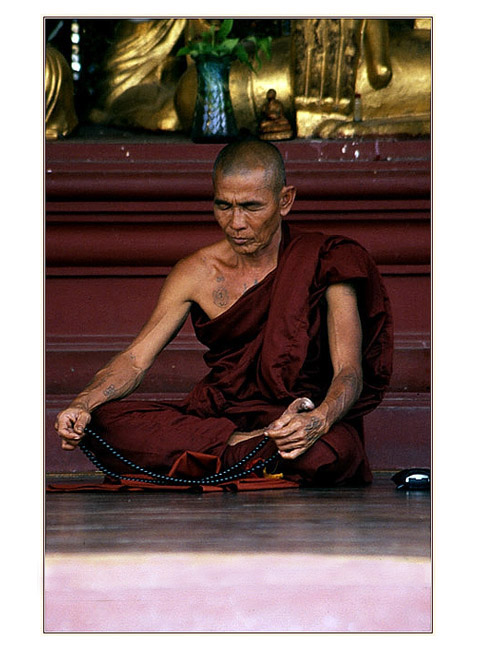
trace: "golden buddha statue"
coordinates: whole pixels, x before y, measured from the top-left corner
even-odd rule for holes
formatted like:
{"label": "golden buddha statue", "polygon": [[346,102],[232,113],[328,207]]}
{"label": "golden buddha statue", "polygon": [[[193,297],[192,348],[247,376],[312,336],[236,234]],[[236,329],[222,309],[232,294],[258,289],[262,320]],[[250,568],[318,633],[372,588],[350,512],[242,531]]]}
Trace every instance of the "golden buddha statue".
{"label": "golden buddha statue", "polygon": [[276,97],[276,91],[273,89],[269,89],[266,96],[266,100],[262,106],[261,111],[261,120],[259,126],[259,138],[265,140],[285,140],[293,137],[293,132],[290,124],[284,113],[283,105]]}
{"label": "golden buddha statue", "polygon": [[78,123],[78,119],[75,110],[73,97],[74,91],[72,73],[66,60],[61,53],[49,44],[46,45],[45,60],[45,136],[47,140],[53,140],[71,133]]}
{"label": "golden buddha statue", "polygon": [[106,55],[104,64],[105,74],[101,89],[101,106],[92,110],[89,118],[96,123],[138,127],[150,130],[177,130],[180,126],[173,104],[174,93],[178,81],[183,71],[183,63],[175,58],[171,53],[186,25],[186,19],[159,19],[155,20],[118,20],[116,38]]}
{"label": "golden buddha statue", "polygon": [[[296,134],[298,138],[336,138],[373,135],[379,136],[416,136],[430,134],[430,98],[431,84],[430,61],[430,20],[416,19],[414,28],[404,28],[390,35],[388,19],[292,19],[292,36],[275,39],[272,43],[272,56],[270,61],[265,60],[261,69],[255,74],[239,61],[233,62],[230,74],[230,92],[238,127],[260,135],[262,98],[269,88],[275,88],[283,104],[285,113],[292,121],[296,117]],[[191,61],[188,68],[180,80],[175,94],[175,106],[183,130],[188,131],[192,122],[197,86],[195,66]],[[361,120],[355,120],[355,98],[360,95]]]}
{"label": "golden buddha statue", "polygon": [[[298,137],[332,138],[373,135],[427,135],[430,130],[430,96],[431,86],[430,63],[430,24],[421,22],[391,38],[389,32],[389,21],[385,19],[311,19],[294,21],[295,100]],[[361,100],[361,121],[354,121],[354,101],[357,94]]]}
{"label": "golden buddha statue", "polygon": [[[430,130],[430,20],[417,18],[413,28],[389,31],[390,19],[297,19],[292,21],[292,35],[273,39],[271,60],[265,59],[260,70],[255,74],[243,63],[234,60],[230,72],[229,85],[237,126],[261,137],[265,133],[259,124],[263,121],[263,98],[270,89],[275,89],[282,105],[281,111],[299,138],[335,138],[374,135],[427,135]],[[197,92],[197,73],[192,58],[174,57],[173,50],[183,39],[187,41],[210,27],[213,21],[206,19],[161,19],[136,21],[119,19],[116,39],[106,57],[101,106],[92,112],[91,120],[98,123],[139,127],[149,130],[190,131]],[[361,102],[361,120],[355,119],[355,98],[359,94]]]}

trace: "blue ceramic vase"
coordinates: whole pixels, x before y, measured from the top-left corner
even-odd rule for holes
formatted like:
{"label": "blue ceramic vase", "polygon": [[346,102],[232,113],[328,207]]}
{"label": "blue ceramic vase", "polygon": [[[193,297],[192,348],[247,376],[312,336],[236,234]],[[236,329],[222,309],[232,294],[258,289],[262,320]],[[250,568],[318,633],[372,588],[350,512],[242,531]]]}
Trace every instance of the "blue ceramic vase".
{"label": "blue ceramic vase", "polygon": [[195,58],[197,73],[197,95],[191,133],[192,141],[200,143],[229,142],[235,140],[238,134],[229,88],[229,78],[231,59],[227,57],[220,58],[206,55]]}

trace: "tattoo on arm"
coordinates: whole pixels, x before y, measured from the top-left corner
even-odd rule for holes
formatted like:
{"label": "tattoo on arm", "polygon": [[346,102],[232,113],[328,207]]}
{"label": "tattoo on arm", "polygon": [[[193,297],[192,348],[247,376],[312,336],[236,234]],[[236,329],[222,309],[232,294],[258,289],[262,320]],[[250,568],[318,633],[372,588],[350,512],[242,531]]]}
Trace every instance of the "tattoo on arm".
{"label": "tattoo on arm", "polygon": [[[97,406],[105,401],[123,397],[133,391],[140,383],[146,371],[139,371],[132,369],[115,369],[114,365],[121,356],[119,355],[109,363],[114,367],[107,366],[97,373],[82,392],[77,396],[75,405],[79,405],[86,410],[90,411]],[[133,352],[129,352],[128,355],[129,360],[134,362],[135,356]]]}
{"label": "tattoo on arm", "polygon": [[318,417],[313,416],[311,420],[304,428],[304,430],[308,433],[312,433],[317,430],[320,426],[322,422],[321,419],[317,418]]}
{"label": "tattoo on arm", "polygon": [[361,394],[362,388],[362,380],[360,376],[353,372],[343,372],[334,379],[326,396],[324,401],[328,407],[327,419],[329,418],[331,424],[342,418],[354,404]]}
{"label": "tattoo on arm", "polygon": [[116,389],[114,385],[112,384],[111,383],[103,392],[104,396],[108,398],[112,397],[116,392]]}

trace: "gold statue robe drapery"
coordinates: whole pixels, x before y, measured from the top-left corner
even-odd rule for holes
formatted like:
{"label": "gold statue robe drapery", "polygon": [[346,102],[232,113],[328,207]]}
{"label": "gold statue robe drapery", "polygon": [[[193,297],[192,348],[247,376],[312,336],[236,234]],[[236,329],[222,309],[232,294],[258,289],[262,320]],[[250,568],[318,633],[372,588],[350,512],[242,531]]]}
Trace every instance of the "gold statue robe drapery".
{"label": "gold statue robe drapery", "polygon": [[174,93],[180,75],[173,71],[181,64],[170,54],[187,24],[186,19],[128,20],[118,21],[117,37],[107,54],[104,66],[104,78],[101,90],[101,106],[91,112],[90,119],[95,123],[111,124],[144,128],[148,130],[178,130],[180,126],[174,106]]}
{"label": "gold statue robe drapery", "polygon": [[78,123],[74,105],[74,91],[72,73],[64,55],[47,43],[45,54],[45,136],[47,140],[53,140],[71,133]]}

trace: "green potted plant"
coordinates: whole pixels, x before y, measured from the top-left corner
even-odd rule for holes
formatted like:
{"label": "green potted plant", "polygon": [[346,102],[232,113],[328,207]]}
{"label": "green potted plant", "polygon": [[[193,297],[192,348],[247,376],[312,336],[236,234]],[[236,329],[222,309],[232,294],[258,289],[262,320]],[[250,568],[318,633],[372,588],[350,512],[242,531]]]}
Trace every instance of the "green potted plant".
{"label": "green potted plant", "polygon": [[178,51],[177,56],[189,55],[196,63],[198,86],[191,135],[193,142],[226,142],[235,139],[238,133],[229,90],[229,74],[232,61],[239,60],[255,72],[262,66],[261,53],[270,58],[271,44],[271,37],[261,38],[250,36],[243,39],[229,37],[233,27],[234,19],[224,19],[220,25],[212,24],[210,28],[204,32],[199,39],[191,41]]}

